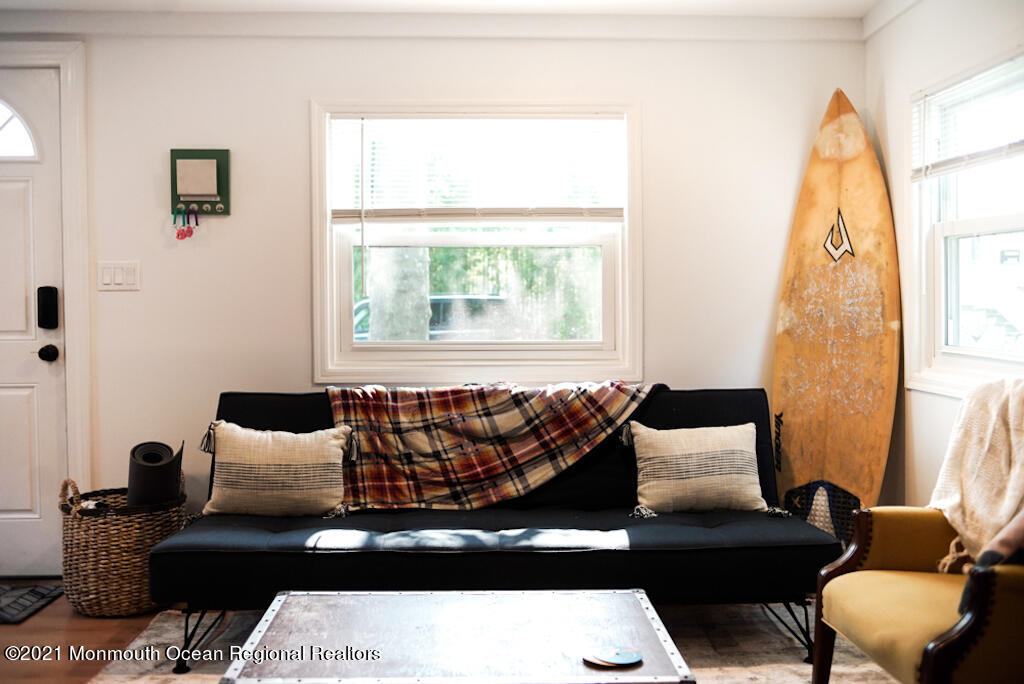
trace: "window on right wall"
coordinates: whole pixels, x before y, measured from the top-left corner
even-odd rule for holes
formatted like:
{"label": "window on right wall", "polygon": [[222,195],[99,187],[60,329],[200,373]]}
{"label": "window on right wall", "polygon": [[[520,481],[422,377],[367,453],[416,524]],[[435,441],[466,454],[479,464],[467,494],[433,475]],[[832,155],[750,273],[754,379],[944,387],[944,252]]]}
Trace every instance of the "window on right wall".
{"label": "window on right wall", "polygon": [[917,98],[913,106],[912,188],[915,220],[924,269],[917,376],[953,394],[989,376],[1024,373],[1024,54],[1000,65]]}

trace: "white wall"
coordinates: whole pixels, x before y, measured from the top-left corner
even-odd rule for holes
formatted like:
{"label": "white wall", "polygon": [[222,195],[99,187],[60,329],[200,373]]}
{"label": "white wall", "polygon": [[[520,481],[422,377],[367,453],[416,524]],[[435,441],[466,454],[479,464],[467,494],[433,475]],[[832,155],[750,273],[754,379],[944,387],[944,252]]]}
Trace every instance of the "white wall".
{"label": "white wall", "polygon": [[[923,0],[869,38],[866,44],[866,105],[873,117],[883,164],[887,172],[899,241],[905,312],[910,310],[908,298],[918,292],[912,273],[915,259],[910,191],[910,107],[913,94],[987,65],[993,61],[1024,49],[1024,2],[1017,0]],[[909,505],[927,504],[936,479],[959,402],[957,398],[907,390],[905,398],[905,497]]]}
{"label": "white wall", "polygon": [[[195,448],[222,390],[301,391],[311,389],[309,99],[636,103],[643,109],[644,282],[646,379],[681,387],[761,386],[769,384],[775,307],[786,239],[803,168],[820,118],[835,86],[843,88],[855,104],[863,103],[863,45],[845,41],[747,42],[209,38],[94,38],[88,38],[90,216],[96,259],[139,259],[143,286],[138,293],[96,293],[94,300],[94,486],[119,486],[125,482],[128,449],[140,440],[187,441],[186,468],[194,494],[203,490],[208,459]],[[168,149],[178,147],[222,147],[231,149],[232,216],[203,220],[200,237],[178,243],[169,228]]]}
{"label": "white wall", "polygon": [[[82,39],[87,43],[90,226],[94,259],[139,259],[144,287],[137,293],[94,293],[93,487],[123,486],[129,446],[148,439],[187,443],[186,469],[193,494],[203,492],[208,459],[195,448],[222,389],[309,391],[311,378],[308,105],[310,97],[335,100],[570,101],[638,103],[643,111],[646,378],[681,387],[770,385],[774,314],[785,243],[803,168],[820,116],[834,86],[844,88],[875,136],[890,183],[905,278],[911,257],[909,194],[909,103],[912,94],[1023,46],[1024,4],[1018,0],[884,0],[865,26],[907,10],[862,43],[850,23],[806,20],[604,19],[554,20],[459,18],[446,28],[442,17],[419,17],[420,28],[388,17],[258,17],[166,15],[154,16],[77,13],[0,13],[0,33]],[[913,391],[901,395],[882,501],[921,504],[928,500],[958,403],[955,399]],[[178,243],[168,227],[169,150],[173,147],[230,147],[234,215],[204,221],[200,238]],[[448,39],[406,38],[424,27]],[[503,37],[480,40],[465,38],[475,32]],[[366,33],[394,35],[386,40],[358,37]],[[247,38],[221,38],[236,30]]]}
{"label": "white wall", "polygon": [[[834,88],[842,87],[858,108],[864,103],[864,48],[856,21],[614,18],[479,20],[480,39],[469,38],[476,21],[462,16],[447,29],[439,17],[373,22],[372,17],[314,18],[233,17],[225,15],[166,16],[0,12],[0,32],[85,40],[87,50],[89,213],[93,260],[140,260],[141,292],[93,292],[93,488],[125,485],[129,447],[141,441],[187,442],[185,468],[194,500],[205,492],[208,457],[196,448],[222,390],[311,391],[311,272],[309,158],[309,100],[639,104],[642,113],[645,346],[645,378],[679,387],[769,386],[776,300],[793,208],[815,131]],[[202,220],[199,237],[179,243],[169,227],[169,148],[230,148],[232,215]],[[401,37],[421,30],[459,38]],[[359,38],[361,30],[397,37]],[[531,32],[547,39],[521,38]]]}

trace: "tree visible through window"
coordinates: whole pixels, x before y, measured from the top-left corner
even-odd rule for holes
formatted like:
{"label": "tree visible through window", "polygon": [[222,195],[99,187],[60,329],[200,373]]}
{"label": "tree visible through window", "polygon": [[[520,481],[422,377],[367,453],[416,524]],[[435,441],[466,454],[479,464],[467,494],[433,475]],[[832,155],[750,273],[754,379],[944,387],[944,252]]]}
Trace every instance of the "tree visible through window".
{"label": "tree visible through window", "polygon": [[[353,248],[355,271],[353,286],[354,340],[450,340],[599,340],[601,336],[601,248],[596,246],[566,247],[377,247],[366,250],[371,279],[409,277],[414,288],[426,275],[429,318],[423,326],[428,309],[424,309],[422,296],[404,298],[400,292],[385,303],[385,313],[371,326],[369,288],[363,285],[363,248]],[[403,272],[399,277],[385,270],[397,263]],[[373,270],[374,257],[387,265]]]}

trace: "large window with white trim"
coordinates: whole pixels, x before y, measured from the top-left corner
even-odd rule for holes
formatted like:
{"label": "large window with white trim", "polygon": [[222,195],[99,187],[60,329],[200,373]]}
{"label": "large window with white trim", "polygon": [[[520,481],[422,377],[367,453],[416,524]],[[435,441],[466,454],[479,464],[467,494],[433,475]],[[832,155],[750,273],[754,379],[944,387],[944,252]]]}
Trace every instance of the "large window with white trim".
{"label": "large window with white trim", "polygon": [[586,108],[395,108],[383,109],[314,106],[314,207],[321,220],[314,225],[317,381],[330,382],[413,382],[438,383],[508,379],[529,382],[616,377],[639,378],[639,217],[631,198],[636,196],[635,123],[624,109]]}
{"label": "large window with white trim", "polygon": [[964,376],[965,382],[1024,368],[1024,55],[961,81],[917,98],[913,108],[913,198],[919,235],[926,260],[923,314],[925,366]]}

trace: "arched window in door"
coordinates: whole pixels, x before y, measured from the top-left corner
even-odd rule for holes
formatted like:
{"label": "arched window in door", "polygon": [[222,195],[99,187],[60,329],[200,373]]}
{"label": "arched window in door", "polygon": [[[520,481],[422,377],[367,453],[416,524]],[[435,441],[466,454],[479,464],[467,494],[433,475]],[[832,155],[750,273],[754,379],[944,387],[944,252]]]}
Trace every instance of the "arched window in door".
{"label": "arched window in door", "polygon": [[4,102],[0,100],[0,159],[31,159],[36,157],[36,148],[29,131],[23,120]]}

